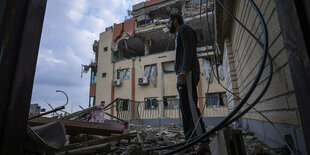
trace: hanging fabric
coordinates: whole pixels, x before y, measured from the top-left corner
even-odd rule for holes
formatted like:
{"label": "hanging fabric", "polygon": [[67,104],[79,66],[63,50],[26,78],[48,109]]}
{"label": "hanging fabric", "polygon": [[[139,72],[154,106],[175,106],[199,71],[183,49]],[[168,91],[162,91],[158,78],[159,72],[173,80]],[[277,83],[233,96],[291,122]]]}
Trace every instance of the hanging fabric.
{"label": "hanging fabric", "polygon": [[152,83],[154,87],[156,87],[156,83],[157,71],[157,65],[152,65],[151,68],[151,73],[150,74]]}

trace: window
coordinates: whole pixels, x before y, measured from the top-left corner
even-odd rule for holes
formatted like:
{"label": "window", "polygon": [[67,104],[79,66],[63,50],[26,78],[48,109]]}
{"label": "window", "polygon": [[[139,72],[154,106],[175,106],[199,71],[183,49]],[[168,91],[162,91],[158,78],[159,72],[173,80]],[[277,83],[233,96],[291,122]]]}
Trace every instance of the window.
{"label": "window", "polygon": [[210,106],[224,106],[224,101],[226,101],[226,97],[224,93],[211,93],[213,94],[208,94],[207,97],[207,105]]}
{"label": "window", "polygon": [[92,96],[91,96],[89,100],[89,107],[94,106],[95,106],[95,101],[96,97]]}
{"label": "window", "polygon": [[105,78],[106,77],[106,73],[102,73],[102,78]]}
{"label": "window", "polygon": [[164,104],[164,109],[178,109],[178,103],[177,96],[168,96],[164,97],[163,106]]}
{"label": "window", "polygon": [[158,109],[158,98],[156,97],[148,97],[150,98],[146,98],[144,99],[145,103],[145,109],[148,110]]}
{"label": "window", "polygon": [[122,70],[117,70],[117,79],[122,80],[128,80],[129,78],[129,73],[130,75],[129,70],[130,69],[120,69]]}
{"label": "window", "polygon": [[100,105],[101,103],[101,106],[105,106],[105,101],[101,101]]}
{"label": "window", "polygon": [[163,68],[163,70],[166,74],[167,73],[175,72],[174,64],[175,66],[174,61],[170,61],[172,62],[165,62],[162,64]]}
{"label": "window", "polygon": [[89,83],[93,84],[96,83],[97,77],[97,71],[93,71],[92,69],[91,76],[91,82]]}
{"label": "window", "polygon": [[128,111],[129,107],[129,100],[125,100],[122,99],[118,100],[117,105],[117,111]]}
{"label": "window", "polygon": [[104,47],[104,52],[108,51],[108,47]]}
{"label": "window", "polygon": [[144,66],[144,77],[148,77],[146,78],[150,77],[152,82],[153,86],[156,87],[157,71],[157,65],[155,64],[151,64],[153,65],[148,65]]}

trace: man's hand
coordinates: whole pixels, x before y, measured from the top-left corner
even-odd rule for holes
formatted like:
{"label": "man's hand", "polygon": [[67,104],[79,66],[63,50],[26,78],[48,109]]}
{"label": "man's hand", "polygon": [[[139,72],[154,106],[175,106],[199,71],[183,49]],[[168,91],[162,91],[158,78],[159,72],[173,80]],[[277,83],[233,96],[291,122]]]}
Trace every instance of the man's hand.
{"label": "man's hand", "polygon": [[186,83],[186,75],[188,74],[184,73],[180,73],[179,76],[179,84],[181,85],[185,85]]}

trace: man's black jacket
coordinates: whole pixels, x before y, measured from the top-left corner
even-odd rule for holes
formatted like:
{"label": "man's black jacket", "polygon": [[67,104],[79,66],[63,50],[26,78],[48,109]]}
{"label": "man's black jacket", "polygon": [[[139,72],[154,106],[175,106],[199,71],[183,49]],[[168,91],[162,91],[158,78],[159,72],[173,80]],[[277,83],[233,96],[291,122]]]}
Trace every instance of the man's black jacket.
{"label": "man's black jacket", "polygon": [[177,43],[175,61],[175,70],[177,75],[182,72],[186,73],[190,71],[200,72],[199,62],[198,61],[196,47],[197,42],[196,35],[195,31],[190,27],[184,24],[179,27],[177,34],[178,32]]}

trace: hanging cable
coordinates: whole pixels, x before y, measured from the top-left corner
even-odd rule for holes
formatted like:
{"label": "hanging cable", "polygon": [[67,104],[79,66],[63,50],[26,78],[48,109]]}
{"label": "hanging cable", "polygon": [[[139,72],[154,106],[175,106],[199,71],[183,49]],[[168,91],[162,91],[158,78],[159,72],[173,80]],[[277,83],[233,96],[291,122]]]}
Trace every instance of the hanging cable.
{"label": "hanging cable", "polygon": [[[295,154],[294,153],[292,149],[287,143],[287,142],[283,136],[281,134],[277,127],[263,114],[254,107],[261,98],[262,98],[271,82],[273,73],[273,69],[272,60],[270,55],[268,51],[267,59],[268,57],[269,71],[269,75],[268,80],[263,90],[256,100],[251,104],[246,103],[248,106],[244,111],[240,113],[227,123],[227,125],[237,120],[238,118],[246,113],[252,108],[268,121],[273,127],[277,132],[281,138],[286,144],[289,149],[290,149],[291,153]],[[219,77],[217,77],[218,82],[220,85],[222,87],[227,91],[231,93],[231,94],[235,96],[240,100],[242,100],[240,97],[233,93],[221,84],[219,80]],[[241,26],[244,28],[250,33],[253,38],[259,43],[262,48],[263,46],[263,44],[251,33],[250,32],[252,31],[247,30],[248,29],[244,26]],[[211,34],[211,31],[209,27],[209,22],[207,19],[209,34]],[[233,17],[234,19],[238,21],[238,23],[241,23],[237,18]],[[212,39],[212,35],[210,35],[211,42],[213,43]],[[215,77],[215,74],[212,67],[212,71]],[[228,11],[227,8],[226,10]],[[232,15],[231,13],[230,15]]]}
{"label": "hanging cable", "polygon": [[[260,66],[259,71],[250,89],[245,96],[245,98],[240,101],[240,102],[234,110],[222,121],[215,127],[207,133],[206,133],[199,137],[195,138],[188,144],[170,152],[167,154],[174,153],[175,153],[184,149],[185,148],[193,145],[199,141],[209,136],[215,132],[216,131],[224,127],[229,120],[238,112],[245,103],[246,101],[250,96],[253,92],[259,80],[263,70],[266,59],[266,55],[268,55],[268,50],[267,39],[268,41],[267,34],[267,30],[263,19],[261,14],[257,8],[253,1],[250,0],[250,1],[256,12],[257,12],[260,19],[261,24],[263,28],[264,34],[264,44],[261,43],[238,19],[231,14],[228,10],[221,2],[222,1],[217,0],[218,3],[223,7],[225,11],[235,19],[238,23],[239,24],[264,48],[264,54],[261,61],[262,61]],[[157,150],[173,148],[184,144],[184,142],[182,143],[176,144],[164,147],[152,149],[148,149],[151,150]],[[234,119],[242,117],[240,116],[238,117],[234,117]],[[265,86],[268,88],[268,85]],[[265,91],[268,89],[264,89]],[[262,92],[262,94],[264,93],[266,92]],[[256,100],[257,102],[260,100]]]}
{"label": "hanging cable", "polygon": [[[186,145],[171,151],[165,154],[171,154],[176,153],[182,150],[195,144],[201,140],[205,139],[206,138],[217,131],[218,130],[224,127],[224,126],[242,107],[252,94],[258,83],[261,77],[264,67],[268,53],[268,44],[267,31],[265,23],[263,18],[260,12],[257,7],[253,1],[254,0],[249,0],[253,8],[254,8],[260,19],[260,23],[261,23],[264,34],[264,41],[263,52],[264,50],[263,56],[261,60],[261,64],[258,72],[249,90],[246,94],[245,96],[230,114],[216,126],[208,132],[200,136]],[[229,15],[233,16],[228,10],[222,3],[220,0],[217,0],[217,1],[224,9]],[[243,23],[237,22],[241,25]],[[233,18],[236,19],[236,17]],[[245,28],[244,24],[242,27],[244,26]]]}
{"label": "hanging cable", "polygon": [[[207,25],[210,39],[213,50],[214,55],[213,53],[214,59],[213,58],[214,62],[214,63],[216,67],[216,74],[217,76],[215,77],[219,78],[218,67],[217,60],[218,62],[217,53],[218,55],[217,50],[214,50],[215,48],[215,44],[211,33],[210,26],[209,22],[208,13],[209,12],[207,11],[206,18]],[[206,6],[207,10],[209,9],[208,8],[209,0],[206,0]],[[211,13],[212,11],[212,14],[214,14],[212,9]],[[202,22],[200,18],[200,20],[202,26]],[[201,7],[200,5],[200,9],[201,11]],[[200,17],[201,19],[201,15],[200,13]],[[201,3],[202,0],[200,0]],[[219,79],[216,80],[219,81]],[[214,18],[214,15],[213,16]],[[206,43],[206,40],[205,41]]]}

